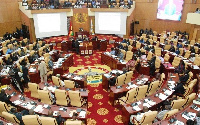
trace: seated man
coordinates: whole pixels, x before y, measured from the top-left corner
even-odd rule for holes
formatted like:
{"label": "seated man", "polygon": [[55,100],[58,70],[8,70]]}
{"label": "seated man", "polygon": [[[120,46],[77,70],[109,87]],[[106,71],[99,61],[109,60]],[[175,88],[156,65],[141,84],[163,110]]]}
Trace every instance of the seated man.
{"label": "seated man", "polygon": [[12,65],[13,63],[12,59],[10,58],[12,57],[8,57],[8,59],[6,61],[6,65]]}
{"label": "seated man", "polygon": [[113,47],[112,46],[110,54],[113,55],[115,55],[115,51]]}
{"label": "seated man", "polygon": [[22,115],[19,111],[18,113],[16,108],[11,108],[10,112],[8,112],[16,116],[16,118],[20,121],[20,125],[24,125],[22,118]]}
{"label": "seated man", "polygon": [[168,51],[173,52],[175,52],[175,48],[172,44],[171,47]]}
{"label": "seated man", "polygon": [[[162,120],[166,113],[170,111],[171,109],[171,105],[165,105],[164,109],[160,111],[157,115],[157,119],[160,120]],[[156,122],[157,120],[153,121]]]}
{"label": "seated man", "polygon": [[119,54],[117,55],[119,59],[119,60],[123,60],[124,58],[124,54],[120,51],[122,50],[119,50]]}
{"label": "seated man", "polygon": [[0,101],[5,102],[8,104],[12,104],[12,102],[10,100],[10,96],[9,96],[6,94],[4,89],[1,89],[0,97]]}
{"label": "seated man", "polygon": [[120,75],[117,71],[117,73],[113,75],[116,75],[112,78],[110,78],[109,77],[108,82],[110,86],[114,86],[116,82],[118,76],[120,76]]}
{"label": "seated man", "polygon": [[147,108],[149,107],[143,106],[143,111],[138,113],[136,114],[138,115],[132,115],[130,116],[130,120],[131,124],[133,124],[132,120],[133,122],[133,118],[137,120],[138,121],[140,121],[145,113],[147,112],[151,112],[152,111]]}
{"label": "seated man", "polygon": [[184,75],[179,77],[179,81],[185,83],[189,78],[189,70],[185,70]]}
{"label": "seated man", "polygon": [[6,52],[6,54],[10,54],[14,51],[10,48],[8,48]]}

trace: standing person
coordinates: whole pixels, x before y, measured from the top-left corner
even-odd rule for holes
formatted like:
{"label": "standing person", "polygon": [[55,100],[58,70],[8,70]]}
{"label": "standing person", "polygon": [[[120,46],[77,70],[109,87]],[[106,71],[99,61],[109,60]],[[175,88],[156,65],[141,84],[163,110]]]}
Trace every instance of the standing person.
{"label": "standing person", "polygon": [[39,64],[38,69],[40,72],[41,83],[42,82],[48,83],[47,82],[47,70],[45,62],[43,60],[38,62],[41,64]]}
{"label": "standing person", "polygon": [[80,44],[76,39],[75,43],[76,53],[79,54],[79,46]]}
{"label": "standing person", "polygon": [[28,72],[28,68],[24,65],[22,65],[22,69],[23,75],[22,76],[24,80],[23,81],[24,86],[27,87],[28,85],[29,79]]}

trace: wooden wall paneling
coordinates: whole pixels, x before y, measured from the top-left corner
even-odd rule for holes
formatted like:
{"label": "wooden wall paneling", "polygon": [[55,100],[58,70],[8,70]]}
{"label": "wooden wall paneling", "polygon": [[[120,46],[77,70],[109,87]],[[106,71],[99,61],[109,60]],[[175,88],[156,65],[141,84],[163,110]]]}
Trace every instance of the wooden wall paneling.
{"label": "wooden wall paneling", "polygon": [[88,9],[86,8],[83,8],[79,9],[73,9],[73,15],[72,22],[73,20],[72,26],[73,24],[73,30],[74,32],[78,32],[79,30],[79,28],[83,28],[84,30],[89,32],[90,28],[90,23],[88,13]]}

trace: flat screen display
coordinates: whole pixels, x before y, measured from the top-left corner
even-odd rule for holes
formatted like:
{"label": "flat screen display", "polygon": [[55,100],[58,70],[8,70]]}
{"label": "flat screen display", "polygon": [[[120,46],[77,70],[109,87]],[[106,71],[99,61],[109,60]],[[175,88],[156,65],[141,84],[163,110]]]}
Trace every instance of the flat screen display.
{"label": "flat screen display", "polygon": [[179,21],[181,20],[182,12],[184,1],[185,0],[159,0],[158,5],[157,19],[170,20]]}

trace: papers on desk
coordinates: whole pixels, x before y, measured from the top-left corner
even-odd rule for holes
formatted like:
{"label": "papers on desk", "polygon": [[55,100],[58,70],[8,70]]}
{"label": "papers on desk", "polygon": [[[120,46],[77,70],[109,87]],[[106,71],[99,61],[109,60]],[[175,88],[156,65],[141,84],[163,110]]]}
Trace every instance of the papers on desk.
{"label": "papers on desk", "polygon": [[171,95],[172,94],[174,90],[167,90],[163,93],[166,95]]}
{"label": "papers on desk", "polygon": [[145,81],[148,81],[148,78],[144,78],[141,80]]}
{"label": "papers on desk", "polygon": [[34,110],[36,112],[42,112],[43,110],[43,106],[42,105],[38,105]]}
{"label": "papers on desk", "polygon": [[110,78],[110,74],[105,74],[103,75],[107,78]]}
{"label": "papers on desk", "polygon": [[76,110],[72,110],[72,112],[71,110],[69,116],[72,117],[74,112],[77,113],[77,111]]}
{"label": "papers on desk", "polygon": [[193,69],[198,69],[200,68],[196,65],[193,65]]}
{"label": "papers on desk", "polygon": [[196,116],[196,113],[189,112],[187,113],[183,113],[182,116],[184,118],[187,120],[190,120],[188,119],[193,120],[194,120]]}
{"label": "papers on desk", "polygon": [[82,78],[78,76],[75,76],[73,79],[77,80],[81,80]]}
{"label": "papers on desk", "polygon": [[18,100],[17,100],[13,102],[15,105],[20,105],[22,102]]}
{"label": "papers on desk", "polygon": [[140,111],[141,110],[138,105],[137,106],[133,106],[133,110],[138,111]]}
{"label": "papers on desk", "polygon": [[193,99],[193,103],[199,105],[200,105],[200,101],[194,100]]}
{"label": "papers on desk", "polygon": [[31,68],[30,67],[29,72],[36,72],[36,69],[35,68]]}
{"label": "papers on desk", "polygon": [[49,87],[47,87],[47,89],[53,92],[54,92],[56,88],[51,86]]}
{"label": "papers on desk", "polygon": [[110,53],[109,52],[105,52],[104,54],[109,55]]}
{"label": "papers on desk", "polygon": [[29,109],[33,109],[35,106],[36,105],[31,105],[30,102],[26,103],[22,106]]}
{"label": "papers on desk", "polygon": [[111,72],[115,74],[118,72],[118,73],[122,74],[124,72],[120,70],[112,70]]}
{"label": "papers on desk", "polygon": [[172,124],[176,125],[186,125],[182,122],[177,120],[175,123]]}
{"label": "papers on desk", "polygon": [[174,84],[176,82],[174,81],[168,81],[169,84]]}
{"label": "papers on desk", "polygon": [[176,69],[173,67],[168,67],[171,69]]}
{"label": "papers on desk", "polygon": [[147,103],[143,103],[143,106],[145,106],[149,108],[151,107],[151,105]]}
{"label": "papers on desk", "polygon": [[[156,104],[157,103],[151,100],[148,99],[145,99],[145,103],[143,104],[144,107],[146,105],[147,106],[149,105],[150,107]],[[146,102],[147,104],[145,104]],[[147,104],[149,104],[147,105]],[[145,104],[145,105],[144,105]]]}
{"label": "papers on desk", "polygon": [[53,114],[53,116],[58,116],[58,111],[54,111]]}
{"label": "papers on desk", "polygon": [[177,76],[170,76],[171,78],[175,78]]}
{"label": "papers on desk", "polygon": [[85,118],[86,112],[87,111],[82,111],[79,113],[79,117],[84,118]]}
{"label": "papers on desk", "polygon": [[126,62],[121,60],[120,62],[123,64],[126,64]]}
{"label": "papers on desk", "polygon": [[128,89],[137,88],[138,86],[134,84],[130,85],[126,87]]}
{"label": "papers on desk", "polygon": [[160,93],[158,97],[162,100],[164,100],[169,96],[167,96],[162,93]]}

